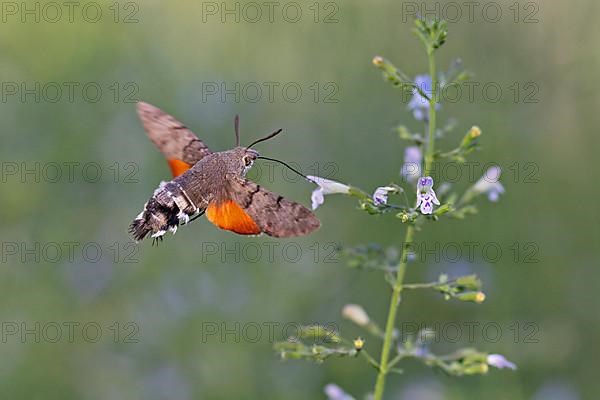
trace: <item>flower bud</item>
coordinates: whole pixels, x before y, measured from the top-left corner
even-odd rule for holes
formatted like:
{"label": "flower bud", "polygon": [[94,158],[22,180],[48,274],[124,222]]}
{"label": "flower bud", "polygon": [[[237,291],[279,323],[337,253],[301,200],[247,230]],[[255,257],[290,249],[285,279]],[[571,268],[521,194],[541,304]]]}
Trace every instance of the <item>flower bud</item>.
{"label": "flower bud", "polygon": [[447,204],[444,204],[435,210],[434,215],[439,217],[440,216],[447,213],[451,210],[450,204],[446,203]]}
{"label": "flower bud", "polygon": [[388,60],[380,56],[375,56],[372,61],[373,65],[381,70],[386,80],[392,83],[393,86],[401,88],[408,85],[412,85],[412,81],[401,71]]}
{"label": "flower bud", "polygon": [[360,336],[353,341],[354,347],[357,352],[361,350],[364,346],[365,342]]}
{"label": "flower bud", "polygon": [[328,328],[320,325],[309,325],[307,326],[301,326],[298,333],[298,337],[302,339],[307,339],[315,341],[318,340],[323,340],[328,342],[337,343],[341,340],[334,330]]}
{"label": "flower bud", "polygon": [[469,365],[464,368],[463,373],[466,375],[471,375],[486,374],[489,370],[489,368],[487,364],[483,363],[477,363],[475,364]]}
{"label": "flower bud", "polygon": [[485,293],[478,291],[475,300],[479,304],[484,302],[486,297]]}
{"label": "flower bud", "polygon": [[462,301],[466,301],[478,303],[482,303],[485,299],[486,297],[484,293],[480,291],[478,292],[464,292],[457,295],[456,294],[456,298]]}
{"label": "flower bud", "polygon": [[411,219],[409,215],[404,211],[400,212],[401,213],[396,214],[396,217],[401,219],[402,223],[406,223],[410,222]]}
{"label": "flower bud", "polygon": [[466,275],[468,276],[463,276],[456,279],[455,282],[456,286],[458,286],[467,290],[479,290],[481,287],[481,282],[477,275]]}
{"label": "flower bud", "polygon": [[469,131],[468,133],[469,135],[472,139],[476,138],[480,136],[482,132],[480,128],[477,126],[473,126]]}
{"label": "flower bud", "polygon": [[357,325],[363,327],[369,325],[370,319],[368,315],[362,306],[355,304],[348,304],[343,307],[342,314],[343,318],[347,319],[351,321]]}
{"label": "flower bud", "polygon": [[477,139],[482,133],[481,129],[477,126],[473,126],[462,139],[460,147],[464,150],[469,150],[477,143],[475,143]]}

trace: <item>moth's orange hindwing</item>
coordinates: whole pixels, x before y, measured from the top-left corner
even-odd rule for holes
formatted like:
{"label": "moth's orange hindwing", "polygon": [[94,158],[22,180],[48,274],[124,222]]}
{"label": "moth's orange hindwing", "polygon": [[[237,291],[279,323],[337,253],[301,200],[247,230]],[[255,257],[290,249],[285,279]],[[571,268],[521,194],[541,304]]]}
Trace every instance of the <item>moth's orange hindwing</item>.
{"label": "moth's orange hindwing", "polygon": [[185,162],[177,159],[169,159],[168,162],[170,168],[173,176],[174,178],[179,176],[181,175],[191,168],[192,166]]}
{"label": "moth's orange hindwing", "polygon": [[206,209],[206,216],[208,220],[219,228],[231,231],[239,234],[248,235],[253,235],[260,234],[261,230],[255,221],[233,200],[227,200],[219,204],[213,203]]}

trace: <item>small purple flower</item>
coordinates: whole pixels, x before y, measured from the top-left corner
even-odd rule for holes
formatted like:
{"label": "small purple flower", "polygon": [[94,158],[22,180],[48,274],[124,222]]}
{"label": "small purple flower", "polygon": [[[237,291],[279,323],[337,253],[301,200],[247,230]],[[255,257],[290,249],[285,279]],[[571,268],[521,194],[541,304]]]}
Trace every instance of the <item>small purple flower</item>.
{"label": "small purple flower", "polygon": [[[413,112],[414,119],[421,121],[427,118],[429,109],[429,100],[420,94],[417,89],[413,89],[413,96],[408,105],[408,109]],[[419,75],[415,77],[414,84],[422,90],[428,97],[432,97],[432,78],[428,75]],[[436,109],[439,109],[440,103],[436,104]]]}
{"label": "small purple flower", "polygon": [[545,381],[532,398],[532,400],[581,400],[581,397],[576,387],[571,383],[562,379],[557,379],[550,377]]}
{"label": "small purple flower", "polygon": [[415,207],[420,207],[421,214],[432,214],[433,210],[433,204],[440,205],[440,203],[433,189],[433,178],[428,176],[419,178],[417,186],[417,202]]}
{"label": "small purple flower", "polygon": [[373,200],[376,206],[388,204],[387,203],[388,197],[389,192],[393,193],[397,192],[397,189],[393,187],[389,186],[384,186],[386,187],[378,187],[375,191],[373,195]]}
{"label": "small purple flower", "polygon": [[345,392],[342,388],[335,384],[332,383],[325,385],[324,392],[329,400],[354,400],[354,398]]}
{"label": "small purple flower", "polygon": [[420,344],[422,345],[418,345],[414,350],[414,353],[415,357],[422,358],[423,358],[427,357],[430,353],[429,349],[424,345]]}
{"label": "small purple flower", "polygon": [[505,191],[504,187],[499,181],[501,174],[501,168],[498,166],[494,166],[489,168],[479,180],[475,184],[472,189],[476,194],[487,194],[489,200],[493,202],[498,201],[500,195],[504,193]]}
{"label": "small purple flower", "polygon": [[516,370],[517,368],[516,364],[513,363],[509,361],[503,356],[499,354],[491,354],[487,356],[487,364],[496,368],[501,369],[507,368],[509,369]]}
{"label": "small purple flower", "polygon": [[421,150],[419,146],[410,146],[405,149],[404,159],[404,163],[401,168],[400,174],[409,182],[415,182],[421,175],[421,167],[423,156]]}

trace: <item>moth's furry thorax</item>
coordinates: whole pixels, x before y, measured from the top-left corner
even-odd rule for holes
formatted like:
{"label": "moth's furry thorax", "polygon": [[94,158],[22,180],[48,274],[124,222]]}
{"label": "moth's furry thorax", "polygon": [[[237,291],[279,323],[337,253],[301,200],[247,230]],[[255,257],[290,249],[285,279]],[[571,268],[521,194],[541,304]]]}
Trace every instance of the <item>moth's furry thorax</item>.
{"label": "moth's furry thorax", "polygon": [[232,174],[236,174],[244,177],[252,166],[254,161],[259,157],[259,153],[252,149],[248,149],[244,147],[236,147],[235,149],[215,153],[211,155],[215,158],[206,161],[211,163],[211,170],[217,170],[222,173]]}

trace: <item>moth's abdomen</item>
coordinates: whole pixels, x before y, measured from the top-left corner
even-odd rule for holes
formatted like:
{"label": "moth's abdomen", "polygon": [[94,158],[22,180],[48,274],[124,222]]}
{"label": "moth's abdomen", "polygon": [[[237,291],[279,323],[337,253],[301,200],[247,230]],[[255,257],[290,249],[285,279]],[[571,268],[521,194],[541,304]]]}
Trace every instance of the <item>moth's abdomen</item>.
{"label": "moth's abdomen", "polygon": [[154,198],[152,198],[146,203],[144,211],[130,224],[130,232],[135,240],[138,241],[142,240],[150,234],[154,237],[162,236],[167,231],[178,225],[178,222],[176,216],[178,213],[177,207],[168,207],[161,204]]}
{"label": "moth's abdomen", "polygon": [[191,217],[197,214],[201,211],[189,198],[183,189],[175,182],[163,182],[144,206],[144,210],[138,215],[130,225],[129,231],[137,242],[150,235],[154,238],[158,238],[163,236],[168,231],[175,233],[180,223],[184,224],[188,222]]}

